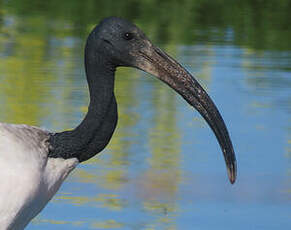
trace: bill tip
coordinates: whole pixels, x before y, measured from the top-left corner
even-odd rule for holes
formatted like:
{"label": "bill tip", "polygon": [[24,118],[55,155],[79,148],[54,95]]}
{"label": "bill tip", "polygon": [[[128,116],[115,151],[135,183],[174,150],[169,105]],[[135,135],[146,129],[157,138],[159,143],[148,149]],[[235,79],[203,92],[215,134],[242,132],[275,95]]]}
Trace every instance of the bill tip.
{"label": "bill tip", "polygon": [[232,163],[230,167],[228,167],[228,174],[229,180],[231,184],[234,184],[236,180],[236,164],[234,163],[233,165]]}

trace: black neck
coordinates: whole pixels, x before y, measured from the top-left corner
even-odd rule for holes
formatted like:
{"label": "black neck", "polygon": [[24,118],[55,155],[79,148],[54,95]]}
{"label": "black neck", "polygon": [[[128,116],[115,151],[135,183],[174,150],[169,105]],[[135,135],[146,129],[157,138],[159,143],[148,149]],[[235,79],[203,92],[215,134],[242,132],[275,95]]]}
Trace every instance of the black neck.
{"label": "black neck", "polygon": [[75,157],[79,159],[80,162],[84,161],[94,156],[99,152],[103,150],[110,140],[117,124],[117,107],[114,92],[114,81],[115,67],[100,54],[90,47],[87,42],[85,53],[85,62],[86,72],[90,95],[90,102],[87,114],[79,126],[72,130],[54,134],[52,134],[49,141],[51,146],[49,157],[60,157],[66,159]]}

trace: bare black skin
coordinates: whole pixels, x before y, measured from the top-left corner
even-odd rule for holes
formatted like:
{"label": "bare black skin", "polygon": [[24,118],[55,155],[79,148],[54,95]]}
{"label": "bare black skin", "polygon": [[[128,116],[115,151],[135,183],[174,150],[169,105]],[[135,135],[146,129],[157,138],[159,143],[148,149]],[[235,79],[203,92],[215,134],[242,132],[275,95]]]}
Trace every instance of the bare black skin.
{"label": "bare black skin", "polygon": [[114,77],[116,68],[121,66],[134,67],[149,73],[155,76],[168,85],[184,98],[190,105],[197,109],[210,126],[217,138],[222,150],[226,164],[229,179],[232,184],[236,181],[236,159],[231,140],[228,131],[220,114],[214,103],[205,91],[189,72],[183,68],[180,64],[160,49],[152,44],[142,31],[133,24],[123,19],[113,17],[105,19],[93,29],[88,38],[85,50],[85,65],[90,94],[90,104],[86,116],[79,126],[72,130],[59,133],[51,134],[49,141],[51,148],[49,153],[49,157],[60,157],[66,159],[76,157],[81,162],[89,159],[104,149],[109,142],[112,136],[116,126],[118,117],[116,100],[114,94]]}

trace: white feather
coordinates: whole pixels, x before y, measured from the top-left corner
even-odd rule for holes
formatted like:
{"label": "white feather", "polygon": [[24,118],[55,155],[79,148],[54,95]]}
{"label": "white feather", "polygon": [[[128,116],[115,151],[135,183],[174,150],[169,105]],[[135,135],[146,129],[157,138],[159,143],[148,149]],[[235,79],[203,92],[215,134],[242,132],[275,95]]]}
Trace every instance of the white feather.
{"label": "white feather", "polygon": [[65,160],[60,158],[48,158],[48,132],[39,128],[25,125],[16,125],[0,123],[0,229],[7,230],[22,230],[29,222],[33,218],[41,211],[57,191],[62,183],[68,175],[76,166],[80,162],[75,158]]}

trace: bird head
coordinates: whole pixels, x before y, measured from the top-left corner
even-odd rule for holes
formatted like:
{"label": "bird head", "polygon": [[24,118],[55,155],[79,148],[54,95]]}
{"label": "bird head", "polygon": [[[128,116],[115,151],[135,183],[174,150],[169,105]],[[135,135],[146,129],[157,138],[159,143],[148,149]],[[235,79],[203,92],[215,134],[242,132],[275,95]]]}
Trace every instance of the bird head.
{"label": "bird head", "polygon": [[220,145],[225,161],[230,182],[234,183],[236,179],[236,160],[234,151],[228,131],[224,122],[218,110],[210,97],[190,73],[175,60],[162,50],[153,44],[139,28],[126,20],[115,17],[111,17],[103,20],[93,30],[89,36],[87,42],[91,44],[90,48],[94,51],[90,53],[95,57],[98,56],[97,53],[102,53],[103,62],[107,63],[115,68],[121,66],[134,67],[151,74],[167,84],[179,94],[192,106],[199,112],[209,125],[213,131]]}

